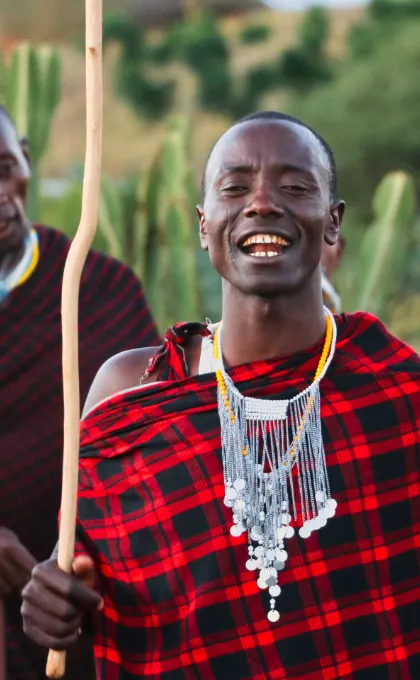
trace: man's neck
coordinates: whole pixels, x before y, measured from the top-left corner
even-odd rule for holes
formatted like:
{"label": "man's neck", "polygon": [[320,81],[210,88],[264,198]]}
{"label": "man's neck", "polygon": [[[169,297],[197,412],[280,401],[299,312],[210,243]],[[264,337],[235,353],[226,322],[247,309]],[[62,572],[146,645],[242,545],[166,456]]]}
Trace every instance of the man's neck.
{"label": "man's neck", "polygon": [[284,357],[299,353],[311,347],[321,340],[325,332],[325,321],[321,285],[317,282],[311,289],[270,299],[263,299],[246,295],[226,284],[224,288],[223,301],[223,323],[222,342],[224,359],[226,366],[235,366],[256,361],[278,357]]}

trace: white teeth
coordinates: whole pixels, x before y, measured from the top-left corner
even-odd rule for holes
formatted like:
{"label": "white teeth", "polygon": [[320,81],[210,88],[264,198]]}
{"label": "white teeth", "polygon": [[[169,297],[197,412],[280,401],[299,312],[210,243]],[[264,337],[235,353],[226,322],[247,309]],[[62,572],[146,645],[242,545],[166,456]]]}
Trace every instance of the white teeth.
{"label": "white teeth", "polygon": [[258,252],[250,253],[249,255],[252,257],[276,257],[280,254],[273,251],[268,251],[270,252]]}
{"label": "white teeth", "polygon": [[274,235],[262,234],[258,234],[250,237],[245,240],[242,246],[245,247],[249,246],[253,244],[265,244],[274,243],[283,246],[289,245],[288,242],[281,237]]}

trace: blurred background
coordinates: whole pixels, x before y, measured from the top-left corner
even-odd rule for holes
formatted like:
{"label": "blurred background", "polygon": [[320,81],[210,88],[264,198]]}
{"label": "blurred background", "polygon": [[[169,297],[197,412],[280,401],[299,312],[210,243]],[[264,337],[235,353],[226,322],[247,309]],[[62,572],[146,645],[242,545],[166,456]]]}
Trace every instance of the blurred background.
{"label": "blurred background", "polygon": [[[153,311],[161,328],[180,318],[220,318],[220,285],[199,245],[194,207],[198,200],[201,172],[207,154],[215,139],[237,118],[262,108],[274,108],[302,118],[326,137],[337,157],[341,195],[348,207],[343,231],[346,241],[346,252],[333,280],[345,312],[363,308],[377,314],[397,334],[420,350],[420,222],[416,200],[420,187],[420,77],[420,0],[332,0],[317,3],[299,0],[104,0],[104,103],[103,178],[97,248],[128,263],[141,276]],[[32,220],[53,226],[73,235],[79,222],[85,137],[84,1],[2,0],[0,10],[0,101],[10,110],[21,134],[29,137],[33,158],[33,177],[29,210]]]}

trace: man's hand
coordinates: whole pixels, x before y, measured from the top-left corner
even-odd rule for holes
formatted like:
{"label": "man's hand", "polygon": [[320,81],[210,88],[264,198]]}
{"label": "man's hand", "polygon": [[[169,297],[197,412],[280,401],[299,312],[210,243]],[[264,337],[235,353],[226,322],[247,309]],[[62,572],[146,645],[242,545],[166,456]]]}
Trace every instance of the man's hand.
{"label": "man's hand", "polygon": [[36,560],[26,549],[20,542],[16,535],[8,529],[0,527],[0,596],[5,597],[15,593],[19,593],[30,580],[32,570],[36,564]]}
{"label": "man's hand", "polygon": [[63,650],[75,644],[79,636],[83,615],[103,608],[103,602],[101,596],[93,589],[95,578],[94,562],[87,556],[80,556],[73,561],[73,575],[68,575],[59,568],[55,559],[51,559],[36,566],[32,573],[32,578],[22,593],[23,601],[21,611],[23,619],[23,626],[25,634],[38,644],[56,650]]}

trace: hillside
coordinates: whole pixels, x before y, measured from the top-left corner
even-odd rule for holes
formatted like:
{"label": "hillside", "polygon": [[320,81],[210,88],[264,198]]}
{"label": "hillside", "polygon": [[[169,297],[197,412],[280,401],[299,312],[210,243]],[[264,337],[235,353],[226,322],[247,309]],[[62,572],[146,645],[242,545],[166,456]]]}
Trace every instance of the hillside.
{"label": "hillside", "polygon": [[[113,68],[117,55],[117,48],[107,51],[104,61],[104,126],[103,169],[106,174],[116,177],[138,169],[149,162],[158,146],[163,134],[163,124],[150,125],[136,118],[125,104],[116,99],[113,90]],[[60,46],[62,61],[62,100],[54,122],[49,150],[42,167],[42,175],[50,177],[64,177],[70,168],[83,162],[85,143],[84,117],[85,113],[84,54],[75,48]],[[252,14],[253,20],[269,23],[273,30],[272,36],[264,45],[248,46],[239,45],[238,36],[242,27],[251,17],[231,17],[223,20],[223,28],[231,44],[234,70],[238,77],[250,66],[277,57],[281,50],[293,43],[302,15],[297,13],[284,13],[265,10]],[[226,120],[208,116],[196,110],[194,103],[194,80],[190,73],[177,66],[170,69],[178,84],[176,112],[186,114],[191,118],[194,131],[194,159],[197,169],[201,167],[206,154],[213,141],[226,126]],[[332,12],[332,27],[330,45],[331,54],[339,54],[343,47],[348,29],[361,15],[362,9],[351,9]],[[281,95],[275,94],[266,102],[267,106],[282,108]]]}

